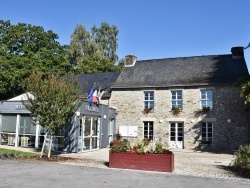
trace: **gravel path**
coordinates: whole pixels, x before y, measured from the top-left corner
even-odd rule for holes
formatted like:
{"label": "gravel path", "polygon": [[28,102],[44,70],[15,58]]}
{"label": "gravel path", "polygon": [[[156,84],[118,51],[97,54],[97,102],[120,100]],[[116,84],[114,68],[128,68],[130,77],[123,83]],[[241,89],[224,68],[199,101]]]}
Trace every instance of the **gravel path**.
{"label": "gravel path", "polygon": [[175,167],[174,174],[188,175],[202,177],[206,177],[227,178],[239,178],[230,170],[232,169],[231,164],[233,159],[233,155],[227,154],[219,154],[204,152],[200,153],[198,152],[194,152],[176,151],[175,153],[174,151],[175,157]]}
{"label": "gravel path", "polygon": [[[204,177],[225,178],[232,179],[241,178],[234,174],[231,170],[232,170],[231,164],[233,159],[233,155],[229,154],[220,154],[205,152],[198,152],[187,150],[174,150],[175,159],[174,164],[174,172],[171,174],[182,175]],[[101,168],[108,168],[108,159],[106,155],[104,158],[98,159],[95,154],[88,153],[87,155],[78,155],[73,156],[80,159],[77,160],[64,162],[67,164],[86,166]]]}

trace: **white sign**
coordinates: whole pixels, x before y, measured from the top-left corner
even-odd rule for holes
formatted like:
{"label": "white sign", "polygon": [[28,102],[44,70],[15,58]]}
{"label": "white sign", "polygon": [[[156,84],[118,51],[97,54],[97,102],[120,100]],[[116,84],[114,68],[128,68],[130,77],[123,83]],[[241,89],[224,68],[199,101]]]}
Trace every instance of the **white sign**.
{"label": "white sign", "polygon": [[23,105],[16,105],[15,108],[16,110],[20,110],[25,109],[25,106]]}
{"label": "white sign", "polygon": [[136,125],[123,125],[119,126],[119,133],[121,136],[128,137],[137,137],[138,133],[137,135],[138,132],[137,131],[138,129]]}

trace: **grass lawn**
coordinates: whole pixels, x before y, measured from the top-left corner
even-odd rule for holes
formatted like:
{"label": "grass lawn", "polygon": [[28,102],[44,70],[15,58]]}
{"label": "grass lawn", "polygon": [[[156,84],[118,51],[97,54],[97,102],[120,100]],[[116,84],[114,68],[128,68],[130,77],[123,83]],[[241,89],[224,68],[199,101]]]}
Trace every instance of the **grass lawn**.
{"label": "grass lawn", "polygon": [[19,151],[15,150],[11,150],[2,148],[0,148],[0,158],[18,158],[16,159],[21,158],[27,158],[38,157],[39,155],[39,154],[28,152]]}
{"label": "grass lawn", "polygon": [[46,157],[48,156],[43,155],[41,159],[39,153],[27,152],[25,152],[17,150],[6,149],[4,148],[0,148],[0,160],[3,159],[21,159],[19,160],[25,159],[25,160],[29,159],[33,160],[44,161],[59,162],[72,161],[76,160],[76,159],[68,157],[62,157],[57,155],[53,155],[49,158]]}

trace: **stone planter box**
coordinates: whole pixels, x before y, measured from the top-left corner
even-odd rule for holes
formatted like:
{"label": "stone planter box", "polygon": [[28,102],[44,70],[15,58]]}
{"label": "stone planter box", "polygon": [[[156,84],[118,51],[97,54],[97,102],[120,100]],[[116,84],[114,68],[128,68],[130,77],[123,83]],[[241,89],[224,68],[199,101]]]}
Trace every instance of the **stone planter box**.
{"label": "stone planter box", "polygon": [[174,169],[174,155],[173,153],[169,154],[146,154],[126,153],[114,153],[110,152],[109,155],[109,167],[114,168],[133,169],[140,170],[155,171],[168,172],[172,172]]}

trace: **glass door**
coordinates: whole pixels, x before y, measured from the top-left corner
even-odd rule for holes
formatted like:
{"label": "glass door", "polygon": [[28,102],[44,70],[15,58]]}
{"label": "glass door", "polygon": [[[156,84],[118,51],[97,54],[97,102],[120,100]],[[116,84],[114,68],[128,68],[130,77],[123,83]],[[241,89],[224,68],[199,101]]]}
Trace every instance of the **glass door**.
{"label": "glass door", "polygon": [[181,122],[172,122],[170,125],[170,148],[178,148],[183,149],[183,123]]}
{"label": "glass door", "polygon": [[78,145],[78,151],[84,150],[88,150],[97,149],[99,146],[99,132],[100,118],[96,117],[95,117],[85,116],[87,117],[82,117],[80,120],[80,125]]}

